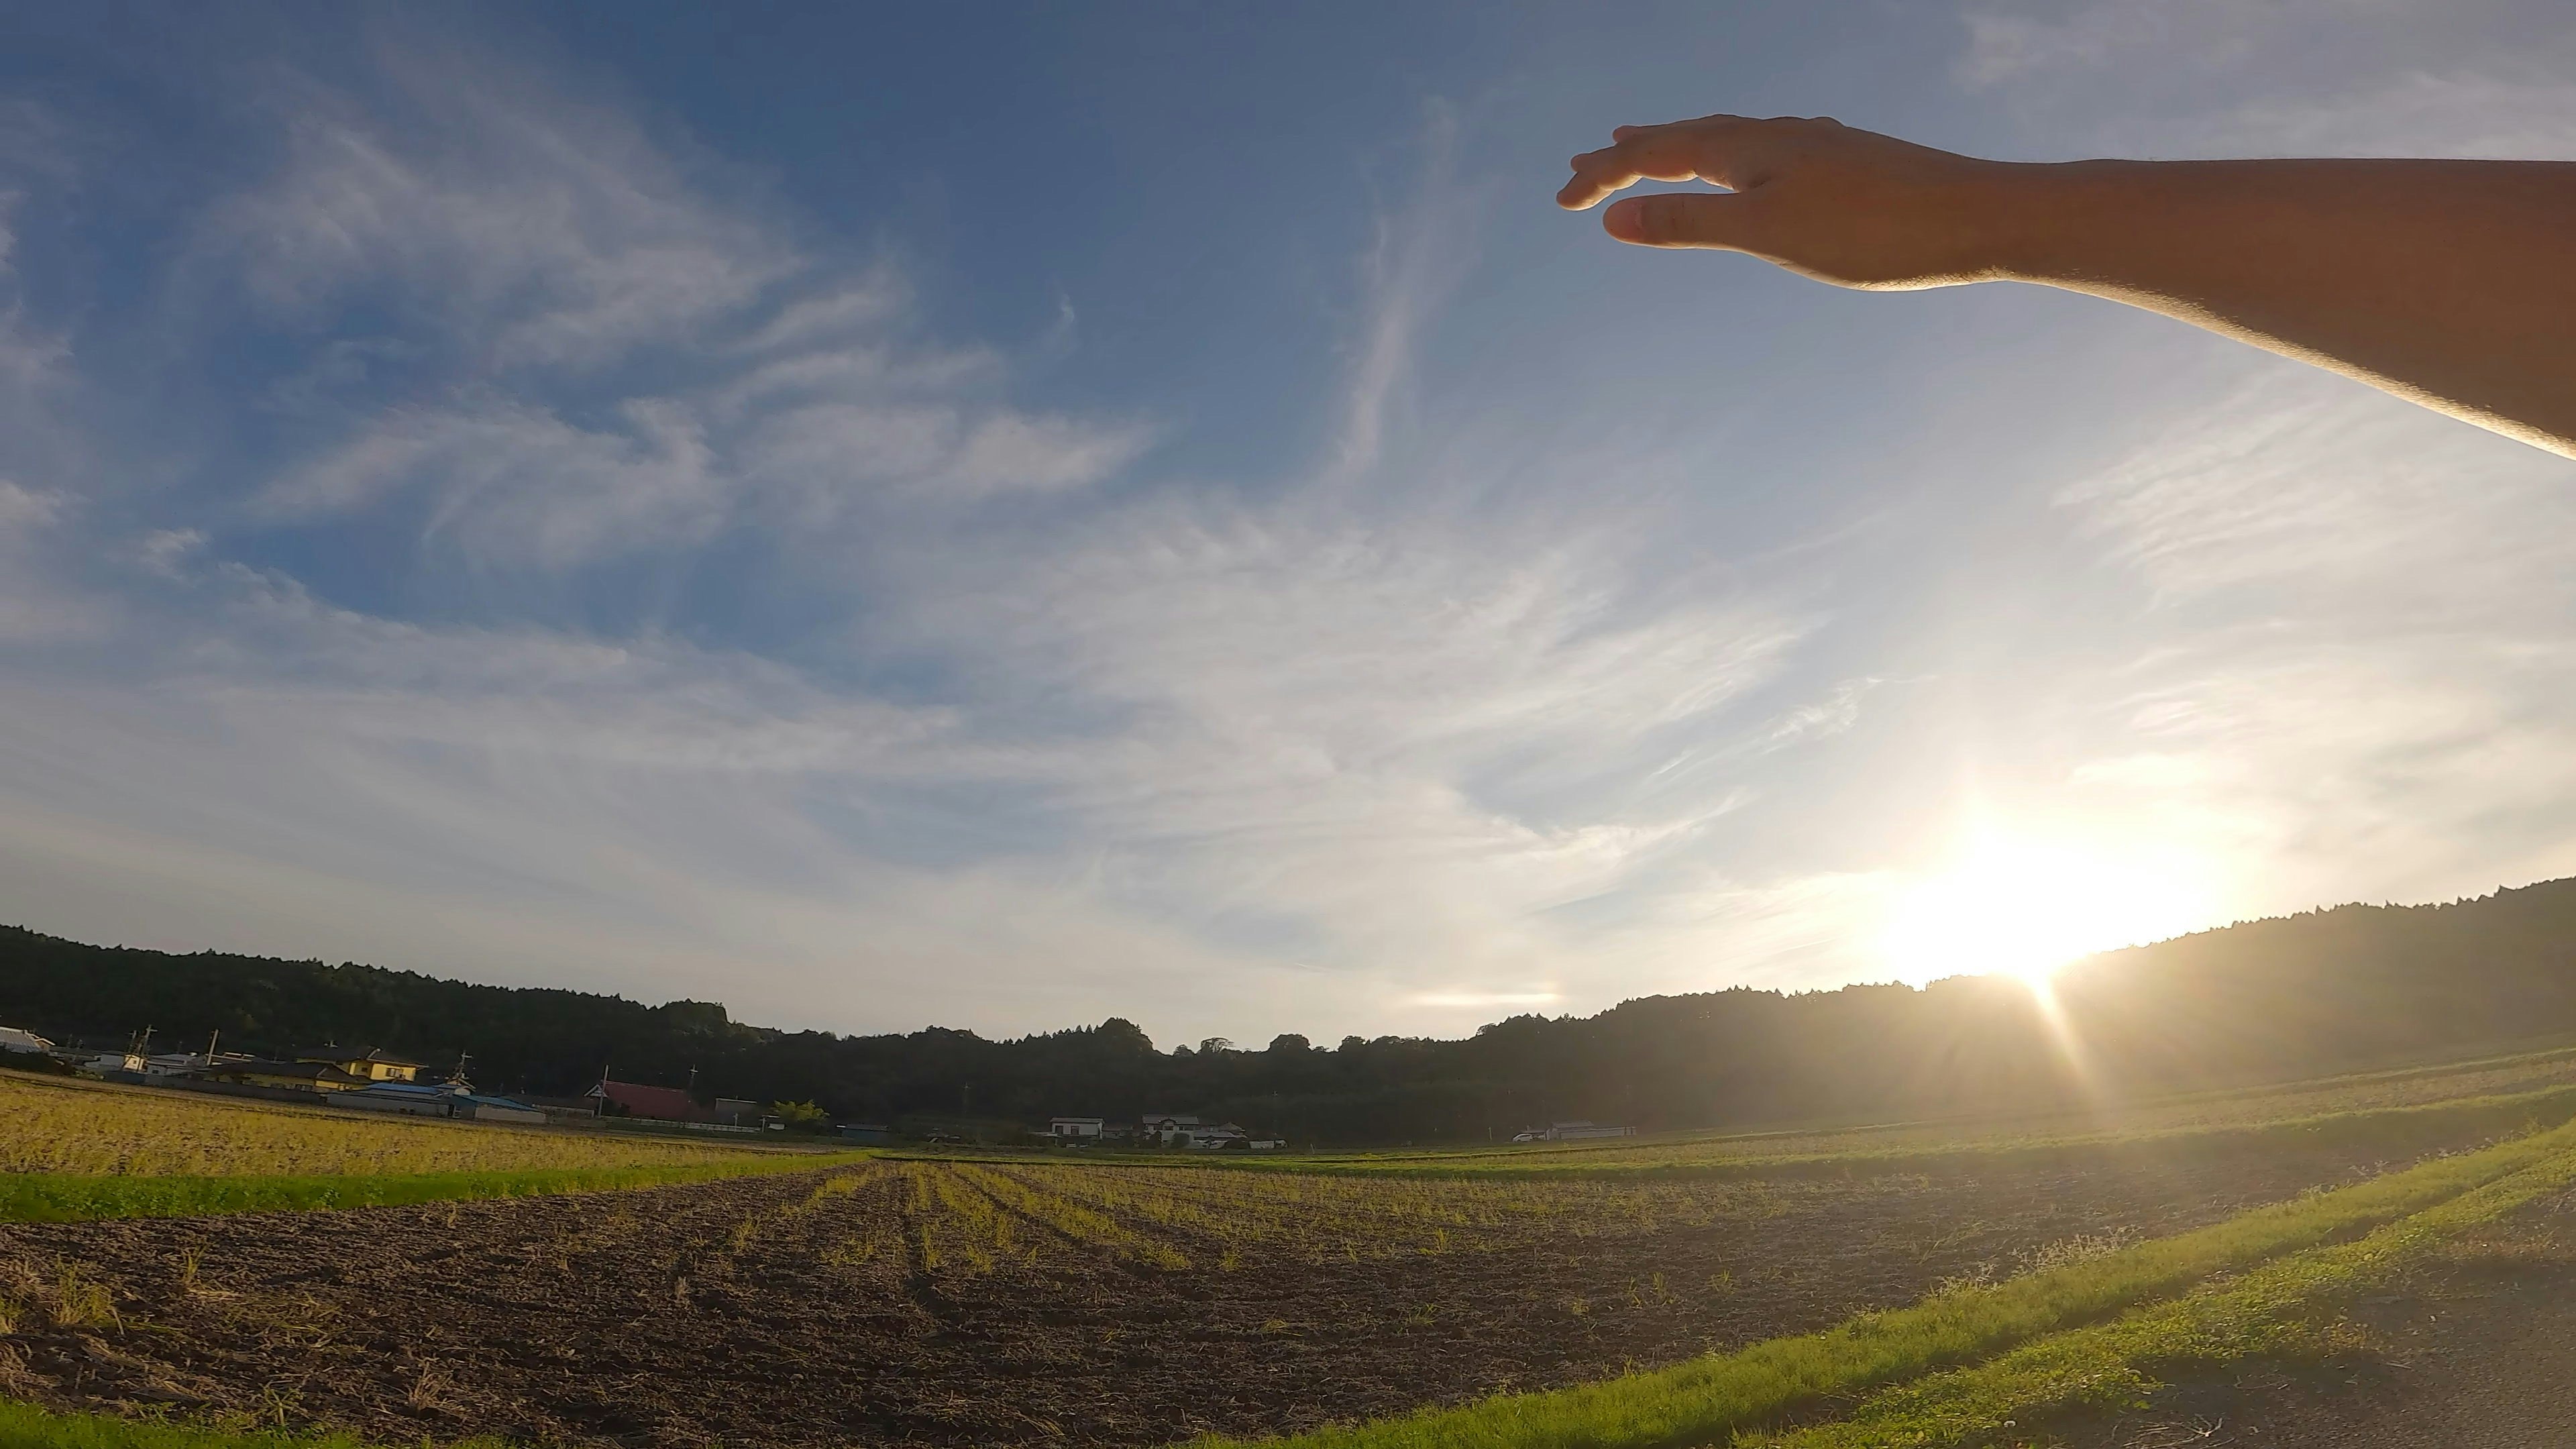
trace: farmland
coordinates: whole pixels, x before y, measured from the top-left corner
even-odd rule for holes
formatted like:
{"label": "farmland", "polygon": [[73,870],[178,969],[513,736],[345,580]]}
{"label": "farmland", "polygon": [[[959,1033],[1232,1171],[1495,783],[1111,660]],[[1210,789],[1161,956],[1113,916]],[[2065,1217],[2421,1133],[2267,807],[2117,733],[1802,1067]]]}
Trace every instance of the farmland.
{"label": "farmland", "polygon": [[1264,1434],[1579,1383],[1805,1331],[2023,1272],[2080,1263],[2372,1173],[2384,1164],[2367,1150],[2327,1147],[2063,1164],[1968,1173],[1872,1172],[1724,1181],[1378,1179],[997,1159],[868,1161],[814,1173],[623,1193],[328,1213],[0,1227],[0,1271],[15,1327],[6,1393],[59,1409],[181,1409],[235,1423],[344,1426],[384,1441],[490,1433],[520,1440],[1009,1443],[1151,1444],[1203,1433]]}
{"label": "farmland", "polygon": [[2342,1134],[2391,1144],[2413,1136],[2430,1145],[2476,1132],[2479,1118],[2493,1131],[2535,1116],[2555,1121],[2576,1109],[2576,1050],[2560,1049],[2499,1058],[2381,1072],[2249,1091],[2212,1093],[2029,1117],[1638,1139],[1609,1139],[1481,1149],[1335,1154],[1319,1158],[1222,1163],[1228,1167],[1384,1176],[1731,1175],[1777,1171],[1802,1161],[1838,1165],[1863,1156],[1887,1163],[1929,1163],[1957,1156],[2157,1143],[2256,1146],[2265,1141]]}
{"label": "farmland", "polygon": [[[1717,1442],[1821,1395],[1847,1397],[1987,1350],[2031,1349],[1951,1391],[1939,1373],[1854,1403],[1904,1424],[1922,1395],[1966,1395],[1992,1417],[2048,1395],[2057,1363],[2123,1366],[2154,1338],[2086,1337],[2086,1324],[2133,1306],[2208,1336],[2161,1302],[2204,1279],[2272,1261],[2292,1286],[2353,1279],[2359,1267],[2313,1255],[2570,1166],[2576,1058],[2559,1052],[2049,1119],[1472,1152],[1358,1155],[1246,1164],[1200,1158],[973,1153],[785,1157],[695,1143],[399,1121],[0,1077],[11,1184],[122,1184],[142,1207],[0,1224],[0,1398],[58,1414],[148,1415],[243,1430],[352,1432],[369,1441],[1005,1445],[1044,1439],[1097,1447],[1309,1433],[1357,1445]],[[253,1194],[281,1183],[332,1184],[342,1196],[269,1204],[349,1211],[209,1211],[216,1188]],[[551,1186],[450,1192],[441,1175],[549,1178]]]}
{"label": "farmland", "polygon": [[216,1176],[306,1174],[413,1174],[572,1168],[618,1168],[720,1161],[739,1157],[739,1149],[703,1142],[518,1130],[461,1123],[380,1117],[261,1102],[0,1073],[0,1172],[159,1176]]}

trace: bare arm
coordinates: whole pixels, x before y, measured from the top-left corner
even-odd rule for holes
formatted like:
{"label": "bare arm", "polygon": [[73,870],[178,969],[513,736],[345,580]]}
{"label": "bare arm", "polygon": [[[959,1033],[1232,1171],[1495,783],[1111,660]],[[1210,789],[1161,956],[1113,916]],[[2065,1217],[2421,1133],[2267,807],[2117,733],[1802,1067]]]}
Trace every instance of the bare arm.
{"label": "bare arm", "polygon": [[1954,155],[1823,120],[1713,117],[1661,126],[1620,128],[1611,147],[1577,157],[1559,204],[1584,210],[1641,179],[1713,181],[1731,191],[1624,198],[1604,213],[1604,229],[1626,243],[1739,250],[1839,286],[1901,290],[1999,279],[2033,282],[2124,301],[2334,369],[2452,415],[2576,458],[2576,163],[2425,160],[2001,163]]}

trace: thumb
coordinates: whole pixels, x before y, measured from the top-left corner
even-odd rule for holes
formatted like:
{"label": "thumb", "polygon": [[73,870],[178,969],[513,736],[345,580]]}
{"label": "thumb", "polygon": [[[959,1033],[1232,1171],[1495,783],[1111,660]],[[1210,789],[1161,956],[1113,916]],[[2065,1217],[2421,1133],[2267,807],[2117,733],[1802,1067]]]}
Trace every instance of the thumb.
{"label": "thumb", "polygon": [[1633,197],[1620,200],[1606,210],[1601,224],[1613,239],[1632,244],[1659,247],[1741,249],[1748,219],[1741,213],[1748,199],[1739,194],[1698,194],[1680,193]]}

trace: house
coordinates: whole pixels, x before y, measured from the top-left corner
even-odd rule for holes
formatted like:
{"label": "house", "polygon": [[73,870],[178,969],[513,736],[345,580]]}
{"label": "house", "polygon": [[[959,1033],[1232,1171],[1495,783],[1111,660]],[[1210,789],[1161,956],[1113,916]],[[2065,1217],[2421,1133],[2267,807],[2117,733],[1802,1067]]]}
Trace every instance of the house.
{"label": "house", "polygon": [[1201,1120],[1195,1115],[1163,1113],[1146,1113],[1140,1118],[1139,1139],[1165,1146],[1181,1145],[1179,1139],[1182,1132],[1198,1129]]}
{"label": "house", "polygon": [[414,1082],[423,1064],[372,1048],[361,1051],[333,1046],[327,1046],[297,1053],[296,1061],[330,1064],[351,1077],[374,1082]]}
{"label": "house", "polygon": [[1212,1151],[1249,1149],[1250,1143],[1248,1135],[1239,1125],[1229,1123],[1215,1126],[1200,1125],[1176,1129],[1174,1144],[1186,1150]]}
{"label": "house", "polygon": [[128,1050],[123,1052],[107,1052],[99,1053],[77,1063],[81,1070],[102,1075],[113,1074],[140,1077],[146,1074],[149,1060],[139,1051]]}
{"label": "house", "polygon": [[598,1116],[679,1122],[712,1122],[715,1114],[681,1089],[617,1082],[604,1079],[586,1095],[596,1101]]}
{"label": "house", "polygon": [[1069,1117],[1059,1116],[1051,1119],[1047,1135],[1059,1145],[1096,1145],[1102,1136],[1104,1119],[1096,1117]]}
{"label": "house", "polygon": [[366,1081],[328,1063],[249,1058],[219,1057],[211,1064],[188,1074],[205,1080],[237,1086],[328,1093],[348,1091],[367,1085]]}
{"label": "house", "polygon": [[53,1044],[48,1040],[31,1032],[15,1027],[0,1026],[0,1052],[12,1053],[41,1054],[52,1051]]}
{"label": "house", "polygon": [[713,1104],[713,1120],[720,1125],[754,1128],[760,1127],[763,1113],[760,1103],[749,1100],[718,1097]]}

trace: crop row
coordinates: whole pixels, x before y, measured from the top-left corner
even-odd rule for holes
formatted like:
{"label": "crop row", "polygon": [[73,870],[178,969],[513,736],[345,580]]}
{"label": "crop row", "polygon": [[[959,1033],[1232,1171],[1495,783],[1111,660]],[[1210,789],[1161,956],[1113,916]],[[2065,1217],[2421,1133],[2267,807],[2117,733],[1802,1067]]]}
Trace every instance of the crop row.
{"label": "crop row", "polygon": [[816,1191],[836,1199],[816,1250],[829,1261],[853,1267],[902,1260],[925,1271],[983,1273],[1011,1263],[1041,1263],[1073,1255],[1159,1271],[1232,1270],[1257,1253],[1267,1260],[1319,1262],[1507,1249],[1533,1240],[1640,1234],[1773,1216],[1807,1195],[1903,1190],[1897,1179],[1831,1184],[1605,1182],[1587,1179],[1534,1182],[1338,1178],[1175,1171],[1145,1167],[947,1161],[889,1161],[834,1176]]}

